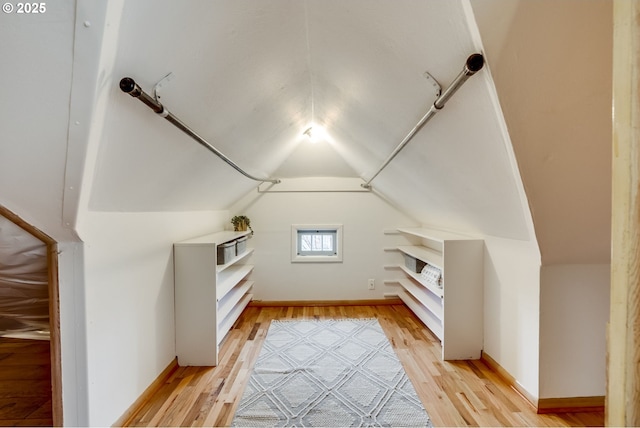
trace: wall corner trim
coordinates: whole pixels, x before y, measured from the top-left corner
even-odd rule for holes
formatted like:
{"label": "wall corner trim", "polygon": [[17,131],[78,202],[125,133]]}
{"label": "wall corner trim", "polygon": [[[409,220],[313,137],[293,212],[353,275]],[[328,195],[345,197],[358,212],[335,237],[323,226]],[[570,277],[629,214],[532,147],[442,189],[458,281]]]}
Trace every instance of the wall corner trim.
{"label": "wall corner trim", "polygon": [[605,396],[591,396],[587,397],[572,397],[550,398],[540,398],[538,402],[537,414],[554,413],[565,413],[588,412],[603,412],[605,408]]}
{"label": "wall corner trim", "polygon": [[127,426],[132,420],[132,419],[142,407],[158,390],[171,376],[179,367],[177,358],[176,356],[158,376],[132,404],[112,426],[113,427],[120,427]]}
{"label": "wall corner trim", "polygon": [[308,307],[335,306],[364,306],[387,305],[401,305],[405,304],[402,300],[396,297],[390,297],[383,299],[348,300],[306,300],[284,301],[272,301],[252,300],[248,306],[257,307],[280,307],[285,306]]}
{"label": "wall corner trim", "polygon": [[535,398],[519,384],[514,377],[501,366],[490,356],[483,351],[481,355],[481,361],[485,363],[489,368],[495,372],[510,386],[516,391],[535,409],[537,414],[558,413],[595,412],[604,411],[605,405],[605,396],[575,397],[545,398]]}
{"label": "wall corner trim", "polygon": [[484,351],[482,350],[480,360],[483,362],[492,370],[496,373],[511,387],[529,403],[534,410],[538,411],[538,399],[532,395],[521,386],[513,376]]}

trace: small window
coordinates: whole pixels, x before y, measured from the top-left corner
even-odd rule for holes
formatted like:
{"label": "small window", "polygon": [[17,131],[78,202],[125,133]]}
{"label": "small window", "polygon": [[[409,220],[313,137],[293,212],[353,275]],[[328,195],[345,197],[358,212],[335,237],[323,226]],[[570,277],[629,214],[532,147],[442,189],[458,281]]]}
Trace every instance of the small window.
{"label": "small window", "polygon": [[341,245],[342,225],[292,225],[292,262],[342,262]]}
{"label": "small window", "polygon": [[336,238],[337,232],[335,229],[325,230],[310,230],[297,230],[297,255],[302,256],[335,256],[337,253],[336,244],[337,240]]}

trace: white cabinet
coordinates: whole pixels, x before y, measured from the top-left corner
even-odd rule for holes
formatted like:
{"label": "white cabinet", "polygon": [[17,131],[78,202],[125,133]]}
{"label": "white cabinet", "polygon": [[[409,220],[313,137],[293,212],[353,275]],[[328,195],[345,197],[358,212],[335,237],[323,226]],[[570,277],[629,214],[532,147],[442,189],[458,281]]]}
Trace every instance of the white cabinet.
{"label": "white cabinet", "polygon": [[248,249],[243,253],[233,257],[223,265],[217,265],[217,247],[249,234],[251,232],[232,232],[227,231],[212,234],[180,242],[174,244],[175,306],[176,348],[179,366],[214,366],[218,364],[218,351],[220,343],[244,309],[251,300],[252,296],[249,292],[254,283],[246,278],[253,269],[253,265],[243,264],[252,253],[254,249]]}
{"label": "white cabinet", "polygon": [[484,249],[483,240],[463,236],[443,231],[420,228],[399,228],[398,232],[404,236],[409,245],[397,245],[390,249],[420,260],[440,269],[442,273],[442,287],[425,280],[421,275],[406,267],[403,260],[386,268],[391,269],[399,269],[403,272],[400,278],[384,282],[388,284],[399,284],[398,295],[405,303],[442,342],[442,360],[479,359],[483,345],[483,257]]}

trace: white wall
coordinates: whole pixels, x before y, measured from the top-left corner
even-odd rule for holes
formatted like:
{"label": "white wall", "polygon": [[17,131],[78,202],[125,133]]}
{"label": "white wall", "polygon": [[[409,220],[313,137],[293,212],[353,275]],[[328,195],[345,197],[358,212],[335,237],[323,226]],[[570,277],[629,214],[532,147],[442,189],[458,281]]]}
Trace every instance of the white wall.
{"label": "white wall", "polygon": [[538,375],[539,371],[540,257],[535,241],[522,241],[486,236],[485,240],[484,299],[484,351],[514,377],[519,384],[535,399],[539,393]]}
{"label": "white wall", "polygon": [[113,424],[175,357],[174,294],[172,247],[173,242],[221,230],[228,219],[227,212],[200,211],[179,213],[114,213],[88,212],[82,235],[85,242],[86,319],[89,426],[107,426]]}
{"label": "white wall", "polygon": [[[383,249],[389,244],[383,230],[403,226],[415,226],[417,223],[372,192],[320,193],[301,192],[260,194],[252,192],[230,208],[230,215],[249,215],[255,234],[248,244],[256,249],[251,262],[256,265],[251,277],[256,282],[254,286],[254,298],[267,301],[280,300],[344,300],[383,299],[383,293],[393,291],[383,284],[383,280],[389,278],[389,274],[384,272],[383,265],[387,263]],[[291,224],[343,224],[343,263],[291,263]],[[370,277],[376,280],[376,290],[367,290],[367,281]]]}
{"label": "white wall", "polygon": [[88,397],[89,385],[87,375],[88,362],[86,332],[86,319],[84,279],[84,251],[83,244],[78,242],[66,242],[58,244],[58,272],[60,315],[60,328],[62,379],[63,422],[65,426],[89,426],[88,405]]}
{"label": "white wall", "polygon": [[592,265],[561,265],[543,266],[541,270],[540,303],[540,398],[604,396],[606,384],[606,325],[609,319],[610,273],[610,264]]}
{"label": "white wall", "polygon": [[550,398],[604,396],[606,379],[606,341],[605,328],[609,315],[609,287],[610,265],[562,265],[540,266],[540,257],[535,243],[490,237],[485,237],[486,248],[485,261],[485,300],[484,351],[508,371],[533,399]]}
{"label": "white wall", "polygon": [[24,15],[1,13],[0,18],[0,50],[3,56],[0,66],[0,72],[3,82],[0,109],[0,203],[31,224],[58,240],[74,236],[63,228],[61,219],[64,188],[64,173],[66,160],[74,34],[75,0],[49,3],[47,13],[37,15]]}
{"label": "white wall", "polygon": [[[470,0],[482,39],[530,205],[542,259],[539,290],[540,348],[539,397],[546,398],[603,395],[605,386],[603,366],[606,352],[605,331],[602,324],[608,314],[608,265],[610,257],[611,177],[611,116],[612,2],[603,0],[585,2],[578,0],[554,1]],[[514,361],[500,357],[495,359],[519,379]],[[486,300],[490,303],[497,295]]]}
{"label": "white wall", "polygon": [[612,41],[613,35],[612,2],[608,0],[537,0],[472,0],[472,5],[504,116],[530,204],[544,264],[594,264],[609,263],[610,254],[611,204],[611,123]]}
{"label": "white wall", "polygon": [[[113,142],[105,130],[111,113],[119,108],[119,102],[137,103],[116,89],[120,76],[114,70],[124,5],[124,1],[82,2],[77,9],[75,49],[77,54],[73,66],[73,93],[71,99],[71,122],[68,142],[70,162],[66,170],[66,181],[73,184],[75,192],[66,192],[65,219],[76,225],[77,231],[83,241],[82,296],[84,322],[75,342],[81,349],[86,349],[83,377],[83,425],[106,426],[113,424],[157,377],[175,357],[174,302],[172,242],[223,229],[228,216],[226,211],[192,211],[182,206],[174,206],[170,213],[141,209],[137,213],[117,212],[101,212],[90,207],[96,192],[95,178],[100,168],[100,156]],[[142,185],[172,179],[160,164],[160,173],[153,167],[161,163],[150,149],[144,156],[144,162],[135,162],[135,183],[117,183],[112,192],[117,195],[137,183]],[[143,131],[163,123],[149,111],[143,111],[149,114],[149,124],[140,125],[141,136],[135,141],[153,146],[156,142],[152,134]],[[119,153],[119,162],[131,161],[131,151]],[[169,187],[164,192],[174,193]],[[117,180],[117,172],[111,178]]]}

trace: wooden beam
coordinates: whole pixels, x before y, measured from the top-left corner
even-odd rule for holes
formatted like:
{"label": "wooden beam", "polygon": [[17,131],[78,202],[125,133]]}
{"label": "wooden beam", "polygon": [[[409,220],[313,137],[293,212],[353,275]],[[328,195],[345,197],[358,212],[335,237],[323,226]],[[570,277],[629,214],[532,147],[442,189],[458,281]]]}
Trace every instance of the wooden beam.
{"label": "wooden beam", "polygon": [[51,371],[52,393],[52,408],[53,422],[54,426],[64,426],[63,412],[62,389],[62,369],[60,331],[59,289],[58,272],[58,248],[56,243],[47,243],[48,281],[49,307],[50,345]]}
{"label": "wooden beam", "polygon": [[640,426],[640,367],[637,363],[640,359],[640,204],[639,196],[640,166],[640,1],[616,0],[614,6],[613,85],[613,135],[612,228],[611,295],[610,317],[608,331],[606,420],[607,426]]}
{"label": "wooden beam", "polygon": [[57,242],[55,240],[34,226],[30,224],[14,213],[8,209],[0,205],[0,214],[41,241],[46,244],[54,244]]}

